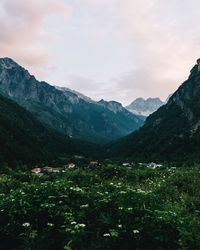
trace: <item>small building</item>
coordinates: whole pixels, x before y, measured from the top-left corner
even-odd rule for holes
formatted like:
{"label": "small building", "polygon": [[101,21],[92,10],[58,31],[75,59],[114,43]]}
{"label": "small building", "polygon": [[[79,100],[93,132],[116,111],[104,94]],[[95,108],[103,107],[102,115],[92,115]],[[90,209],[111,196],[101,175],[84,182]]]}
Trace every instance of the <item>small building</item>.
{"label": "small building", "polygon": [[76,164],[74,163],[70,163],[64,166],[66,169],[72,169],[76,167]]}
{"label": "small building", "polygon": [[154,169],[159,168],[163,166],[162,164],[157,164],[153,162],[149,163],[147,166],[147,168],[152,169]]}
{"label": "small building", "polygon": [[97,166],[99,164],[98,161],[90,161],[89,165],[90,163],[90,166]]}
{"label": "small building", "polygon": [[51,167],[46,166],[42,168],[42,171],[48,173],[53,172],[53,168]]}
{"label": "small building", "polygon": [[40,174],[41,172],[41,168],[37,167],[34,168],[30,171],[34,174]]}
{"label": "small building", "polygon": [[42,168],[42,172],[47,173],[60,173],[60,169],[59,168],[55,168],[46,166]]}
{"label": "small building", "polygon": [[56,168],[52,168],[52,173],[60,173],[60,169]]}
{"label": "small building", "polygon": [[129,163],[123,163],[122,166],[127,167],[131,166],[131,164]]}

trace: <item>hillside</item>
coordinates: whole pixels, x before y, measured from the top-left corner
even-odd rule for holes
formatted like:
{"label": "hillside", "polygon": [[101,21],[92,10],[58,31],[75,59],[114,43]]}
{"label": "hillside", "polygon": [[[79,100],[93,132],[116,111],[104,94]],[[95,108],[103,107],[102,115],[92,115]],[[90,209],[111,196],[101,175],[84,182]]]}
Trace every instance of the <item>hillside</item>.
{"label": "hillside", "polygon": [[200,161],[200,116],[200,72],[197,64],[193,68],[189,77],[170,98],[167,104],[163,106],[154,113],[148,117],[143,127],[137,131],[117,142],[110,149],[112,155],[124,157],[130,157],[136,160],[143,160],[147,161],[151,160],[156,161],[156,160],[169,161]]}
{"label": "hillside", "polygon": [[92,101],[90,99],[79,93],[65,88],[54,87],[45,82],[40,82],[26,70],[11,59],[7,58],[0,58],[0,93],[5,96],[15,101],[36,116],[43,124],[67,135],[71,137],[94,142],[107,142],[111,140],[116,139],[129,134],[143,125],[143,120],[139,117],[131,113],[121,106],[119,107],[121,108],[113,109],[112,102],[106,106],[105,103]]}
{"label": "hillside", "polygon": [[95,146],[90,144],[79,141],[74,141],[67,137],[51,129],[47,128],[43,125],[30,113],[20,106],[14,102],[0,95],[0,149],[1,147],[0,156],[0,162],[6,162],[8,163],[16,161],[20,161],[30,163],[36,163],[39,161],[49,161],[53,159],[55,160],[58,156],[67,155],[75,153],[85,153],[90,152],[90,155],[95,150]]}

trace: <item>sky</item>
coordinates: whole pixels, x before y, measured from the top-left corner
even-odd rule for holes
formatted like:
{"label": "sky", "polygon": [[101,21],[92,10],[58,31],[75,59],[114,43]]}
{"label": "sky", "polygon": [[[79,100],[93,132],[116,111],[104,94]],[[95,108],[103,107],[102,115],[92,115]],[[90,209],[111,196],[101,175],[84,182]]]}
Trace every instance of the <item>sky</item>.
{"label": "sky", "polygon": [[174,92],[181,83],[186,80],[192,67],[200,56],[200,31],[199,18],[200,0],[85,0],[0,0],[0,57],[10,57],[29,70],[37,79],[46,81],[51,84],[70,88],[78,91],[96,100],[115,100],[127,105],[138,97],[160,97],[163,101],[170,94]]}

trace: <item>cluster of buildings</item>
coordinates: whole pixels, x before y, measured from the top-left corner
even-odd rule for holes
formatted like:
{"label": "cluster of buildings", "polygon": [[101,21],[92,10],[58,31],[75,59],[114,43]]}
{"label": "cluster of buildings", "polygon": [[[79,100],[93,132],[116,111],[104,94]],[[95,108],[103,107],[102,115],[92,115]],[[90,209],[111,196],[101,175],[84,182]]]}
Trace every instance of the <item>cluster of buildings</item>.
{"label": "cluster of buildings", "polygon": [[158,164],[153,162],[149,163],[132,163],[134,162],[130,163],[126,162],[121,164],[123,165],[121,166],[128,167],[145,167],[151,169],[155,169],[163,167],[163,166],[162,164]]}
{"label": "cluster of buildings", "polygon": [[[61,168],[50,167],[48,166],[42,167],[36,166],[31,170],[32,174],[39,176],[41,176],[48,173],[61,173],[71,169],[73,169],[77,167],[76,163],[71,162],[65,165]],[[90,161],[89,164],[89,166],[93,167],[98,166],[101,164],[97,161]]]}
{"label": "cluster of buildings", "polygon": [[[71,162],[65,165],[61,168],[50,167],[48,166],[43,167],[35,166],[31,171],[34,175],[41,176],[48,173],[61,173],[71,169],[73,169],[77,167],[76,163]],[[151,169],[155,169],[163,167],[163,165],[162,164],[158,164],[153,162],[149,163],[141,163],[125,162],[121,164],[123,165],[121,166],[129,168],[138,167],[143,167]],[[93,167],[102,166],[100,165],[102,164],[97,161],[90,161],[88,165],[88,166]]]}
{"label": "cluster of buildings", "polygon": [[65,172],[65,170],[72,169],[73,169],[77,166],[76,165],[75,163],[70,163],[68,164],[63,166],[63,168],[58,168],[46,166],[44,167],[35,166],[35,167],[30,171],[34,174],[38,176],[41,176],[47,173],[58,173]]}

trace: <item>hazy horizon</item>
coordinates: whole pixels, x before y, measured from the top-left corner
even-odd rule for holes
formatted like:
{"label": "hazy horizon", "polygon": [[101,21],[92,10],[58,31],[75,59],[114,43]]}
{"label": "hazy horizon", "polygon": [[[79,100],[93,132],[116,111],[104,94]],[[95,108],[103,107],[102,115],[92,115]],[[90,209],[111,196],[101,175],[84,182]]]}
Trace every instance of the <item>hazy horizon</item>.
{"label": "hazy horizon", "polygon": [[0,26],[1,30],[0,51],[0,57],[10,57],[26,68],[40,80],[44,80],[53,85],[67,87],[80,92],[96,101],[101,99],[118,101],[126,105],[138,97],[160,97],[163,101],[188,77],[190,69],[194,66],[199,55],[200,47],[200,29],[198,25],[198,12],[200,4],[197,0],[189,1],[183,1],[173,0],[166,1],[160,0],[111,0],[72,0],[32,0],[28,1],[22,0],[1,0],[0,5]]}

